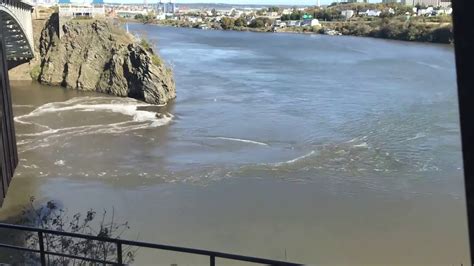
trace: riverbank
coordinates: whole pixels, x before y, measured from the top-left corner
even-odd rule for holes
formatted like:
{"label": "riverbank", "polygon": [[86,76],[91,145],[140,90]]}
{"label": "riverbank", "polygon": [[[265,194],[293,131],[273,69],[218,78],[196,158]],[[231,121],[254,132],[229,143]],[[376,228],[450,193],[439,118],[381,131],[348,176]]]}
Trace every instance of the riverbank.
{"label": "riverbank", "polygon": [[[267,23],[263,22],[263,26],[243,26],[233,21],[226,20],[219,22],[193,23],[188,21],[174,20],[154,20],[148,21],[144,24],[155,24],[165,26],[192,28],[207,30],[227,30],[238,31],[288,33],[322,34],[329,35],[341,35],[379,38],[405,41],[424,42],[451,44],[453,40],[452,24],[450,20],[446,19],[439,21],[433,21],[426,18],[416,17],[408,18],[400,16],[399,17],[383,18],[368,18],[337,21],[322,22],[316,26],[286,27],[274,27]],[[127,21],[139,23],[144,21],[136,20],[129,20]],[[257,23],[253,25],[261,25]]]}
{"label": "riverbank", "polygon": [[330,30],[338,32],[342,35],[358,36],[379,38],[406,41],[439,43],[449,44],[453,43],[453,39],[452,24],[448,22],[438,22],[440,23],[426,22],[421,20],[415,19],[408,20],[399,18],[400,19],[379,19],[372,21],[364,21],[359,20],[343,22],[323,23],[319,32],[327,31]]}

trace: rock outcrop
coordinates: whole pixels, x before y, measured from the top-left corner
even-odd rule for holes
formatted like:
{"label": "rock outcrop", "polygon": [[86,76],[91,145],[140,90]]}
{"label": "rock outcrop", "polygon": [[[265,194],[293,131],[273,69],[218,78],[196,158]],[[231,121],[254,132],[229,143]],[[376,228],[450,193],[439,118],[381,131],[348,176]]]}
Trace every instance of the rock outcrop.
{"label": "rock outcrop", "polygon": [[73,89],[106,93],[118,96],[131,97],[153,104],[164,104],[176,97],[175,86],[172,72],[158,56],[154,54],[151,48],[139,44],[134,38],[118,27],[104,20],[82,21],[83,20],[70,21],[60,27],[57,15],[53,15],[43,29],[39,42],[41,62],[38,79],[42,84],[57,85]]}

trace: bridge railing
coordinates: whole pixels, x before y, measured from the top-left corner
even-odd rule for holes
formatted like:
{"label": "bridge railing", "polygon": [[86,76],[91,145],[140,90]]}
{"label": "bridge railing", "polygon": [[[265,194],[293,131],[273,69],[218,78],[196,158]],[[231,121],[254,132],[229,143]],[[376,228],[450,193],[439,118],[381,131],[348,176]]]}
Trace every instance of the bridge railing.
{"label": "bridge railing", "polygon": [[0,2],[2,5],[6,5],[18,8],[33,10],[32,9],[33,6],[30,4],[20,0],[0,0]]}
{"label": "bridge railing", "polygon": [[[41,265],[48,265],[46,258],[47,255],[81,260],[87,262],[115,265],[124,265],[122,252],[123,246],[127,246],[154,249],[205,256],[209,257],[209,265],[214,266],[216,265],[216,258],[219,258],[244,262],[259,264],[279,266],[295,266],[300,264],[293,263],[239,255],[205,250],[157,244],[113,238],[102,237],[82,234],[51,230],[10,224],[0,223],[0,228],[16,230],[24,232],[32,232],[37,234],[39,242],[39,249],[35,249],[24,247],[0,243],[0,248],[3,248],[28,252],[39,253],[40,257]],[[102,260],[69,254],[49,251],[45,243],[45,239],[47,234],[52,235],[84,239],[103,242],[113,243],[116,245],[117,255],[117,260],[115,261]]]}

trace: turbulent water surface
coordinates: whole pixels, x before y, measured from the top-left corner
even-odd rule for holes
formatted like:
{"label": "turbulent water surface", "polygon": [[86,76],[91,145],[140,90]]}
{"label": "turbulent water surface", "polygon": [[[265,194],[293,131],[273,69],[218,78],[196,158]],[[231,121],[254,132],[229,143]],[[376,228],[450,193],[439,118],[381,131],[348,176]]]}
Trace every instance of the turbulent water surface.
{"label": "turbulent water surface", "polygon": [[[153,106],[134,100],[46,87],[24,82],[13,82],[13,95],[20,164],[1,213],[2,217],[13,217],[32,194],[41,200],[56,199],[72,212],[90,209],[115,209],[117,219],[128,220],[132,226],[125,236],[142,240],[307,263],[362,264],[432,263],[449,264],[466,263],[468,254],[453,51],[451,47],[379,40],[364,38],[206,31],[137,25],[130,25],[130,30],[143,34],[158,44],[159,52],[175,70],[178,98],[168,106]],[[138,264],[206,263],[208,259],[139,250]]]}

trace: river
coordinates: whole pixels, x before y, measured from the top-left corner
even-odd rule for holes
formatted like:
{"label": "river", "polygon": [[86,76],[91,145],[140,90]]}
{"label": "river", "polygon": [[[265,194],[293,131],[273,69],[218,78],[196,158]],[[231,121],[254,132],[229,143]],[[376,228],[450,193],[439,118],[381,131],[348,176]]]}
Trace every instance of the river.
{"label": "river", "polygon": [[[31,195],[40,200],[56,200],[71,212],[114,208],[116,219],[129,222],[131,227],[125,236],[133,239],[312,264],[459,264],[468,262],[468,243],[453,49],[449,46],[402,42],[356,37],[211,31],[132,24],[130,31],[147,37],[157,45],[159,53],[175,71],[178,99],[165,107],[154,107],[134,100],[73,91],[25,82],[12,82],[13,97],[20,162],[0,215],[4,218],[16,215]],[[208,259],[139,249],[136,264],[185,265],[207,263]]]}

